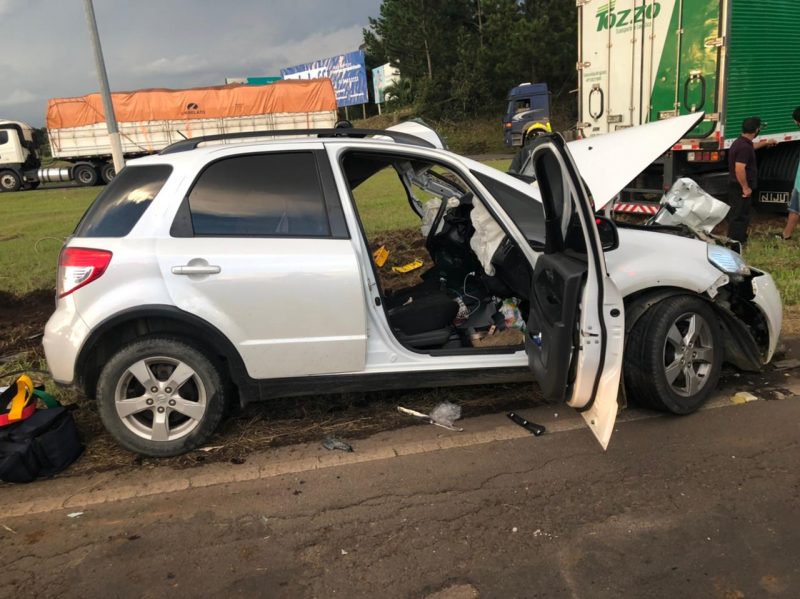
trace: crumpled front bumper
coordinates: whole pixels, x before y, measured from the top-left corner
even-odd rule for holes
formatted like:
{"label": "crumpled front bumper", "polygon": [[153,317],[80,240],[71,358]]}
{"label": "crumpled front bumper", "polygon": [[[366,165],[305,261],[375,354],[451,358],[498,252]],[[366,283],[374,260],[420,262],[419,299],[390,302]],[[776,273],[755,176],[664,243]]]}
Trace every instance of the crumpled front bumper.
{"label": "crumpled front bumper", "polygon": [[754,296],[753,302],[765,316],[769,334],[769,341],[767,353],[762,357],[765,364],[771,360],[777,347],[782,325],[782,302],[775,282],[769,273],[750,268],[753,273],[752,284]]}

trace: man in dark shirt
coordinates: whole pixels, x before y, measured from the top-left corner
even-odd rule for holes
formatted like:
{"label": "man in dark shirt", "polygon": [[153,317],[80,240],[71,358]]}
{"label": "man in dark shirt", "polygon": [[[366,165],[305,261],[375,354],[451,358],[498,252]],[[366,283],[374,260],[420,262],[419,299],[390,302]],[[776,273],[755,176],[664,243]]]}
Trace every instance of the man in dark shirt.
{"label": "man in dark shirt", "polygon": [[752,198],[757,185],[757,170],[755,150],[768,145],[775,145],[775,140],[766,140],[754,144],[753,139],[759,135],[761,128],[761,121],[759,117],[751,117],[743,120],[741,136],[734,141],[728,152],[729,180],[728,202],[730,206],[730,211],[728,216],[729,228],[728,236],[732,239],[738,241],[743,247],[747,240],[750,217]]}

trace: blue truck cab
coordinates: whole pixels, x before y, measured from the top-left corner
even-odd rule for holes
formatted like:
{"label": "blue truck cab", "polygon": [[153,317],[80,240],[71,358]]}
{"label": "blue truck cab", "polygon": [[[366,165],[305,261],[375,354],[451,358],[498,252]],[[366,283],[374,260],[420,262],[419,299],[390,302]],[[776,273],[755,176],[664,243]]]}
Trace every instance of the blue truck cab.
{"label": "blue truck cab", "polygon": [[508,95],[508,101],[507,110],[503,120],[504,141],[506,146],[515,147],[524,145],[525,141],[540,134],[552,132],[550,121],[550,98],[547,83],[523,83],[511,89]]}

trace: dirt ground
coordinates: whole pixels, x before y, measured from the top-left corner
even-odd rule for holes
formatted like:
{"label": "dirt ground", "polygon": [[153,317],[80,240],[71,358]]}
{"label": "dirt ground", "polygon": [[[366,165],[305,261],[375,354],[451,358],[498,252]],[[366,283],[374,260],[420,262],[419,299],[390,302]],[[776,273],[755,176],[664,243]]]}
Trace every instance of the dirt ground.
{"label": "dirt ground", "polygon": [[[416,421],[395,411],[398,404],[426,412],[442,401],[449,400],[461,405],[464,417],[524,408],[543,401],[532,383],[503,385],[443,388],[439,389],[339,394],[280,399],[264,404],[254,404],[228,418],[204,451],[198,451],[166,461],[175,468],[185,468],[211,462],[229,461],[242,464],[251,452],[297,443],[314,441],[332,435],[352,442],[381,431],[420,424]],[[21,297],[0,293],[0,386],[10,384],[20,369],[31,374],[35,381],[47,384],[49,390],[55,390],[46,373],[41,346],[41,332],[54,306],[54,291],[40,290]],[[152,460],[132,454],[118,447],[101,425],[94,403],[73,390],[57,390],[62,403],[71,407],[87,447],[85,454],[63,476],[75,476],[93,472],[163,465],[166,460]],[[385,244],[390,252],[386,265],[380,271],[385,288],[395,290],[415,284],[430,262],[422,241],[414,235],[401,232],[376,238],[377,245]],[[768,394],[773,390],[779,393],[785,372],[771,370],[754,376],[726,370],[721,385],[732,392],[746,390]],[[777,358],[800,358],[800,307],[785,309],[783,341]],[[405,264],[419,258],[426,263],[421,269],[400,275],[391,272],[391,266]]]}

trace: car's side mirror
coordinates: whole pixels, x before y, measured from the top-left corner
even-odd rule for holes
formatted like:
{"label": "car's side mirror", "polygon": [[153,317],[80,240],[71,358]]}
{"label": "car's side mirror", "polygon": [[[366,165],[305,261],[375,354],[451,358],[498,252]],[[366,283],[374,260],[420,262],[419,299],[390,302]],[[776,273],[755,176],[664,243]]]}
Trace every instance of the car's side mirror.
{"label": "car's side mirror", "polygon": [[611,251],[619,247],[619,238],[617,228],[614,222],[610,219],[604,216],[596,215],[595,217],[596,225],[599,235],[601,241],[601,245],[604,252]]}

